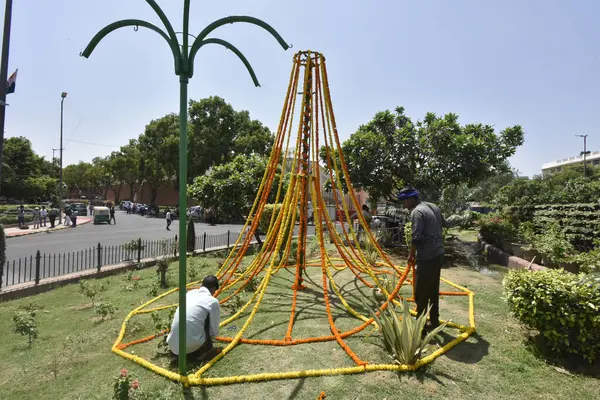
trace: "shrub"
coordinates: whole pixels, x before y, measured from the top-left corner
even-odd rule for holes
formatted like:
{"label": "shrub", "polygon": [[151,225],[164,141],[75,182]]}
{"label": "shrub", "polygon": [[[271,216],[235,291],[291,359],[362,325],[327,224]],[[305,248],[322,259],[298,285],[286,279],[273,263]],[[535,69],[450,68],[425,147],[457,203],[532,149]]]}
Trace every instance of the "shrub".
{"label": "shrub", "polygon": [[502,241],[513,241],[516,235],[516,231],[513,225],[506,219],[497,214],[491,213],[480,217],[478,222],[480,229],[480,233],[486,242],[490,243],[501,244]]}
{"label": "shrub", "polygon": [[169,262],[167,258],[160,258],[157,262],[156,266],[157,268],[157,275],[159,275],[160,283],[160,288],[164,288],[163,289],[168,287],[166,275],[168,270],[169,264]]}
{"label": "shrub", "polygon": [[569,273],[562,270],[554,270],[534,272],[523,270],[517,270],[508,272],[503,282],[506,298],[511,310],[517,319],[529,328],[538,330],[551,350],[564,354],[576,354],[590,361],[594,360],[600,351],[600,292],[597,285],[589,284],[582,276]]}
{"label": "shrub", "polygon": [[575,253],[575,250],[573,246],[567,238],[564,232],[559,227],[557,223],[550,225],[542,234],[534,236],[534,245],[537,250],[552,261],[558,263],[570,261]]}
{"label": "shrub", "polygon": [[196,239],[195,227],[194,223],[193,218],[190,217],[187,228],[187,251],[192,253],[195,249]]}
{"label": "shrub", "polygon": [[571,262],[575,263],[580,266],[580,271],[586,273],[591,273],[600,272],[600,239],[596,239],[594,242],[594,248],[587,252],[582,252],[577,254],[572,257]]}
{"label": "shrub", "polygon": [[127,369],[121,369],[119,375],[114,379],[113,390],[113,400],[128,400],[136,398],[136,393],[139,389],[139,382],[137,378],[131,381]]}
{"label": "shrub", "polygon": [[409,312],[409,307],[405,299],[403,299],[402,306],[402,316],[398,315],[391,304],[378,317],[372,310],[371,312],[384,337],[384,345],[390,356],[397,364],[406,364],[410,365],[414,364],[420,359],[422,355],[430,350],[429,342],[445,327],[446,323],[440,325],[423,337],[422,332],[425,326],[430,307],[428,308],[427,312],[415,319]]}
{"label": "shrub", "polygon": [[92,282],[85,280],[81,280],[79,283],[79,289],[80,293],[91,300],[93,306],[95,306],[95,300],[99,293],[105,291],[106,289],[102,283],[98,282]]}
{"label": "shrub", "polygon": [[244,288],[245,291],[253,293],[254,292],[258,289],[260,282],[258,277],[257,276],[253,276],[248,282]]}
{"label": "shrub", "polygon": [[115,313],[116,307],[111,303],[107,301],[103,301],[95,305],[95,313],[100,316],[103,321],[110,315],[112,315]]}
{"label": "shrub", "polygon": [[188,277],[188,281],[191,282],[195,282],[199,280],[201,275],[201,266],[205,265],[207,261],[204,261],[200,267],[194,258],[188,257],[187,271]]}
{"label": "shrub", "polygon": [[160,282],[156,281],[150,286],[148,293],[150,296],[154,297],[158,296],[161,287],[160,286]]}
{"label": "shrub", "polygon": [[14,331],[19,334],[28,338],[28,344],[31,349],[31,347],[35,338],[36,340],[38,335],[37,327],[37,323],[35,318],[36,314],[35,311],[20,311],[15,313],[13,317],[14,327]]}
{"label": "shrub", "polygon": [[131,260],[137,257],[138,251],[142,251],[146,248],[145,247],[139,239],[135,239],[122,245],[124,251],[126,255],[126,260]]}

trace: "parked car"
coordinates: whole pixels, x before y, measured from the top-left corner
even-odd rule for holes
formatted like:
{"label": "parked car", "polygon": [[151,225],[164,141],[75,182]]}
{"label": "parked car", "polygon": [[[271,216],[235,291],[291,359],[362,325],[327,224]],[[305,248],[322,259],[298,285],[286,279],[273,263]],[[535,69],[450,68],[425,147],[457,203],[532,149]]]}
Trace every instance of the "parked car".
{"label": "parked car", "polygon": [[188,213],[188,217],[191,217],[195,219],[202,219],[203,215],[202,214],[203,211],[201,207],[199,206],[192,206],[191,208],[190,206]]}
{"label": "parked car", "polygon": [[73,203],[69,205],[74,214],[78,216],[87,216],[88,214],[88,210],[86,204],[82,203]]}

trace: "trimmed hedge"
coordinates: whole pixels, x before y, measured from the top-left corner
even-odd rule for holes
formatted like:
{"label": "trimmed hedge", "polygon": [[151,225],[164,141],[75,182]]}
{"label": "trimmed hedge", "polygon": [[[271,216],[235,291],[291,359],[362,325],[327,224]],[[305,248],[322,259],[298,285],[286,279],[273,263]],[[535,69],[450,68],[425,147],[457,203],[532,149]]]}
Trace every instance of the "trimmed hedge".
{"label": "trimmed hedge", "polygon": [[569,239],[575,244],[580,244],[588,247],[592,247],[592,242],[595,237],[600,237],[600,203],[593,203],[589,204],[560,204],[544,205],[521,207],[510,207],[506,210],[508,214],[514,222],[523,222],[530,221],[534,223],[535,230],[539,233],[547,229],[552,224],[556,222],[566,234]]}
{"label": "trimmed hedge", "polygon": [[[2,225],[17,224],[18,220],[17,219],[17,215],[15,214],[7,214],[9,215],[4,214],[0,214],[0,224]],[[30,222],[33,220],[33,216],[30,214],[25,214],[24,219],[26,223]]]}
{"label": "trimmed hedge", "polygon": [[525,270],[510,270],[503,281],[506,298],[512,312],[521,323],[540,332],[551,350],[563,354],[576,354],[592,362],[600,352],[600,276],[596,274],[582,275],[577,275],[561,270],[553,270],[533,272]]}

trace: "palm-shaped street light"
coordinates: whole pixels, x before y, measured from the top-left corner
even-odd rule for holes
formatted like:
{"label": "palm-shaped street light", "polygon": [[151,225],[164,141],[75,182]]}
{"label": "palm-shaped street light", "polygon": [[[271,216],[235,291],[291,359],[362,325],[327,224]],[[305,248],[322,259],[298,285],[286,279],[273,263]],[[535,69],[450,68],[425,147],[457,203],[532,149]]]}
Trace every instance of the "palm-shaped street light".
{"label": "palm-shaped street light", "polygon": [[259,86],[255,73],[245,56],[234,46],[228,42],[217,38],[207,38],[213,31],[222,25],[239,22],[243,22],[257,25],[270,33],[280,44],[285,50],[290,47],[283,39],[271,26],[260,20],[249,16],[231,16],[217,20],[205,27],[194,40],[193,44],[189,47],[189,20],[190,0],[184,0],[182,43],[180,44],[173,27],[163,11],[154,0],[145,0],[156,13],[164,26],[166,32],[157,26],[146,21],[135,19],[128,19],[115,22],[105,27],[94,36],[81,55],[88,58],[101,40],[110,33],[120,28],[132,26],[137,30],[141,26],[156,32],[166,41],[173,55],[175,74],[179,76],[180,84],[180,112],[179,181],[179,213],[180,217],[179,232],[179,320],[180,324],[179,341],[179,370],[183,376],[186,372],[186,270],[186,225],[183,219],[187,205],[187,103],[188,99],[187,88],[189,80],[193,75],[194,58],[202,46],[209,44],[217,44],[225,47],[235,53],[247,68],[255,85]]}

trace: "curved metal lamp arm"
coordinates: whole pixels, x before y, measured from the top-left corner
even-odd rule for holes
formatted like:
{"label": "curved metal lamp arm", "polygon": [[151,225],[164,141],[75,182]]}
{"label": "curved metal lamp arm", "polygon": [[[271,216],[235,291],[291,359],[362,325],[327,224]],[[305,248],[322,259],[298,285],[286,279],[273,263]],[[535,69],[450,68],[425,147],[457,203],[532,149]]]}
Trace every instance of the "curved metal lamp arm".
{"label": "curved metal lamp arm", "polygon": [[273,27],[261,20],[253,17],[245,16],[230,16],[215,21],[202,30],[194,42],[190,51],[189,59],[190,65],[192,65],[196,54],[202,45],[202,41],[215,29],[223,25],[238,22],[243,22],[256,25],[266,30],[277,40],[284,50],[286,50],[291,47],[285,41]]}
{"label": "curved metal lamp arm", "polygon": [[[224,40],[215,38],[204,39],[199,45],[198,48],[200,48],[206,44],[218,44],[225,47],[230,50],[237,55],[239,59],[243,62],[247,69],[256,87],[261,87],[251,65],[244,55],[234,46],[228,42]],[[190,66],[190,78],[193,74],[193,63]]]}
{"label": "curved metal lamp arm", "polygon": [[156,32],[162,36],[166,40],[170,47],[174,57],[175,69],[175,73],[179,75],[181,68],[180,55],[178,43],[170,40],[166,33],[156,26],[146,21],[135,19],[124,20],[118,21],[108,25],[95,35],[85,49],[80,55],[86,58],[88,58],[102,39],[110,33],[120,28],[131,26],[135,27],[140,26],[147,28]]}
{"label": "curved metal lamp arm", "polygon": [[158,16],[164,25],[171,40],[179,44],[173,27],[163,11],[160,7],[155,0],[145,0],[152,8]]}

